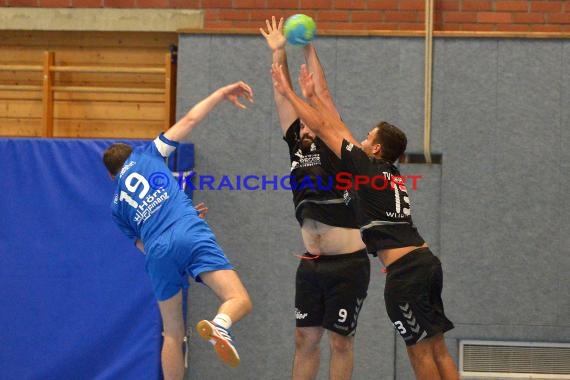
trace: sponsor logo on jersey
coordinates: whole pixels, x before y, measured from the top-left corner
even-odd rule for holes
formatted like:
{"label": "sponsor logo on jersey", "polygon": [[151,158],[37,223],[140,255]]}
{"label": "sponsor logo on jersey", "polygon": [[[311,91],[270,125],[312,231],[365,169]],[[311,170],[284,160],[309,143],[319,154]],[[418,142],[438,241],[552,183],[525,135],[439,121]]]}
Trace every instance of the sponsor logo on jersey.
{"label": "sponsor logo on jersey", "polygon": [[318,154],[308,154],[310,155],[305,155],[300,159],[299,164],[300,167],[308,167],[321,165],[320,155]]}
{"label": "sponsor logo on jersey", "polygon": [[291,166],[291,171],[292,171],[300,164],[296,161],[292,161]]}
{"label": "sponsor logo on jersey", "polygon": [[299,309],[295,308],[295,316],[297,320],[301,320],[305,319],[308,315],[308,313],[302,313]]}
{"label": "sponsor logo on jersey", "polygon": [[344,203],[348,206],[352,200],[350,193],[349,194],[348,190],[344,190],[343,195]]}
{"label": "sponsor logo on jersey", "polygon": [[139,224],[145,221],[162,207],[162,203],[170,198],[168,193],[164,190],[156,190],[154,193],[147,195],[137,207],[136,214],[133,221],[137,224]]}
{"label": "sponsor logo on jersey", "polygon": [[[293,154],[299,159],[292,161],[291,166],[291,172],[296,168],[301,168],[321,165],[321,159],[319,153],[304,154],[303,153],[300,148]],[[316,151],[316,146],[313,142],[310,149],[311,152]]]}

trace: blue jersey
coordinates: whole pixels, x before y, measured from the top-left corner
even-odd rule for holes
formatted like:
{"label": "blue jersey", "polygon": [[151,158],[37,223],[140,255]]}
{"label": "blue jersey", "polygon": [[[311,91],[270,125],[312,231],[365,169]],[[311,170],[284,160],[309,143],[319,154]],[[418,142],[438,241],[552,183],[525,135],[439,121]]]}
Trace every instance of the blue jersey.
{"label": "blue jersey", "polygon": [[142,240],[146,246],[174,224],[183,221],[194,221],[198,214],[188,196],[179,189],[178,183],[165,163],[165,159],[178,147],[178,142],[170,141],[162,134],[153,141],[134,149],[117,176],[117,186],[111,207],[113,218],[120,228],[129,238]]}

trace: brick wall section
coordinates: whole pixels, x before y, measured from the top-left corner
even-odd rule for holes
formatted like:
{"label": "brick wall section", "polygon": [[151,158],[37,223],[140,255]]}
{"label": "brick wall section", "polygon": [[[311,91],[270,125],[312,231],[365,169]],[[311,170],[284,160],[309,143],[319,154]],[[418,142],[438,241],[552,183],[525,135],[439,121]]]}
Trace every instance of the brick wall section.
{"label": "brick wall section", "polygon": [[[172,8],[203,9],[205,13],[205,29],[219,29],[226,28],[256,30],[264,24],[264,20],[273,15],[287,16],[297,13],[305,13],[311,15],[317,23],[319,30],[398,30],[405,31],[422,30],[424,26],[424,0],[0,0],[0,5],[15,7],[61,7],[94,8],[100,7],[113,8]],[[439,31],[570,32],[570,0],[434,0],[435,8],[434,30]]]}

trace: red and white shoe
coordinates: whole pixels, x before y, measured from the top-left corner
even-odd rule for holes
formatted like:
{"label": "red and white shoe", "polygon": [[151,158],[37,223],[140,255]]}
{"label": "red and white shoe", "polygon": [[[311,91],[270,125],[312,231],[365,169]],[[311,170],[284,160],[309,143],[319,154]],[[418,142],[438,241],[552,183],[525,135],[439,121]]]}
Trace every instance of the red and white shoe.
{"label": "red and white shoe", "polygon": [[234,345],[230,331],[229,331],[213,322],[207,320],[203,320],[197,323],[196,328],[199,334],[203,339],[211,342],[214,346],[214,348],[219,358],[225,363],[232,367],[237,367],[240,363],[240,358]]}

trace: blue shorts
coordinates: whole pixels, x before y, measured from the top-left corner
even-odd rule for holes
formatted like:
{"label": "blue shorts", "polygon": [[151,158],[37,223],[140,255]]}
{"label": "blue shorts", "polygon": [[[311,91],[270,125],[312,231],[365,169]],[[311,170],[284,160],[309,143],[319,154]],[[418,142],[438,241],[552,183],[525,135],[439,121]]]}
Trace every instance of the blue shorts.
{"label": "blue shorts", "polygon": [[145,244],[146,259],[145,264],[146,271],[150,277],[155,296],[160,302],[169,299],[188,286],[188,276],[201,283],[200,274],[204,272],[229,269],[234,269],[218,244],[213,233],[204,220],[191,218],[188,222],[181,225],[172,226],[148,246]]}

